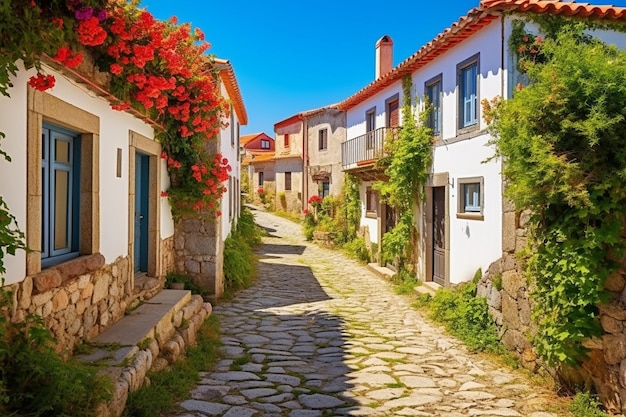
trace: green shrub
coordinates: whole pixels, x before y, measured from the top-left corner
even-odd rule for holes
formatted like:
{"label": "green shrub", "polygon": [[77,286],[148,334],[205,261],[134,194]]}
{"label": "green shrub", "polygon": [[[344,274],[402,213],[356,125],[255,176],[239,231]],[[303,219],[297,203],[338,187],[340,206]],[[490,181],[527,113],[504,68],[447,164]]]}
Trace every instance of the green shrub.
{"label": "green shrub", "polygon": [[256,270],[256,260],[253,253],[253,247],[260,243],[262,233],[259,227],[255,224],[253,215],[250,210],[244,208],[238,220],[237,227],[232,231],[230,236],[224,242],[224,267],[225,290],[229,292],[235,291],[250,286],[253,280]]}
{"label": "green shrub", "polygon": [[460,339],[472,350],[498,353],[503,352],[503,348],[499,341],[497,329],[489,313],[486,297],[476,298],[476,283],[465,283],[454,289],[443,288],[437,291],[428,304],[430,309],[430,317],[434,320],[441,323],[454,335]]}
{"label": "green shrub", "polygon": [[[0,415],[47,417],[82,417],[95,416],[97,405],[111,398],[112,392],[112,382],[105,376],[97,374],[98,368],[71,359],[65,360],[54,351],[54,339],[39,316],[28,316],[22,323],[13,323],[4,314],[0,312]],[[12,299],[11,294],[0,287],[0,311],[9,307]]]}
{"label": "green shrub", "polygon": [[415,287],[420,284],[416,274],[409,271],[405,269],[400,269],[400,271],[392,276],[392,281],[395,286],[395,292],[398,294],[403,294],[407,295],[415,293]]}
{"label": "green shrub", "polygon": [[343,245],[343,248],[346,253],[353,258],[359,260],[360,262],[367,263],[371,261],[370,254],[365,242],[364,238],[357,238]]}
{"label": "green shrub", "polygon": [[137,391],[130,393],[123,416],[128,417],[150,417],[171,414],[177,402],[189,397],[189,393],[196,385],[200,378],[198,373],[209,369],[214,365],[219,356],[219,348],[221,344],[219,340],[219,324],[215,315],[211,315],[205,321],[200,328],[197,335],[197,344],[187,350],[186,357],[174,363],[169,371],[153,372],[148,373],[150,384],[144,386]]}
{"label": "green shrub", "polygon": [[588,392],[582,392],[575,395],[569,407],[569,411],[571,412],[573,417],[609,417],[606,413],[601,410],[601,403]]}

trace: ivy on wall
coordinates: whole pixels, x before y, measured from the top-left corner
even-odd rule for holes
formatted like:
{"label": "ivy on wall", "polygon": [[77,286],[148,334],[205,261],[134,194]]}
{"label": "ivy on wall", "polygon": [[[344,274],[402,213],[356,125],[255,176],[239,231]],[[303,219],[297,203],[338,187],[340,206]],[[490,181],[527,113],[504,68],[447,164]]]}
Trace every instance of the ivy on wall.
{"label": "ivy on wall", "polygon": [[402,79],[403,97],[402,113],[403,119],[403,124],[396,139],[387,140],[387,150],[389,157],[385,159],[387,181],[379,181],[375,182],[375,188],[379,190],[383,200],[396,209],[398,216],[397,225],[389,232],[384,234],[382,243],[383,249],[383,258],[390,259],[399,259],[402,264],[411,260],[411,244],[416,233],[414,225],[414,205],[423,198],[423,187],[428,177],[428,171],[432,162],[432,143],[433,135],[432,130],[425,124],[427,111],[420,114],[420,124],[414,117],[411,94],[412,86],[412,77],[408,75]]}
{"label": "ivy on wall", "polygon": [[[601,334],[598,304],[610,301],[604,285],[608,277],[618,272],[621,259],[625,253],[624,228],[626,220],[626,109],[623,104],[626,100],[626,53],[585,35],[582,24],[551,23],[552,27],[558,27],[557,31],[546,30],[547,38],[538,42],[537,37],[524,32],[524,24],[515,23],[510,48],[518,53],[520,68],[528,77],[529,86],[519,86],[511,100],[483,101],[485,117],[495,138],[497,154],[504,157],[503,175],[509,180],[506,192],[519,209],[530,209],[532,213],[529,230],[531,248],[526,271],[531,284],[535,308],[533,316],[538,328],[534,343],[539,354],[550,364],[577,364],[585,358],[586,350],[581,343],[587,338]],[[531,55],[522,46],[529,44],[541,48]]]}

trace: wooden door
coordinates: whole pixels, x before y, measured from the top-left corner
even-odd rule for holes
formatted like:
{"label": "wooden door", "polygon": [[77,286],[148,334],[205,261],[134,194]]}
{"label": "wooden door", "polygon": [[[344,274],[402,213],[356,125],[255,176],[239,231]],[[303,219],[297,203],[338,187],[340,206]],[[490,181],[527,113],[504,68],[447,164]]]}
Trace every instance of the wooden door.
{"label": "wooden door", "polygon": [[432,187],[433,195],[433,223],[432,227],[433,233],[433,255],[433,272],[432,281],[443,286],[445,283],[445,277],[446,273],[445,268],[446,264],[445,259],[446,242],[445,229],[445,187]]}

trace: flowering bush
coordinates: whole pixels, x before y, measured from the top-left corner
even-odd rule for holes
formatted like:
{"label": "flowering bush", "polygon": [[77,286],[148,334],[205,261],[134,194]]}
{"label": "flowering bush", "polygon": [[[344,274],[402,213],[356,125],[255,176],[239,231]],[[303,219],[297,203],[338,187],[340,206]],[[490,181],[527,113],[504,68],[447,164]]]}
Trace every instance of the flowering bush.
{"label": "flowering bush", "polygon": [[136,1],[108,0],[8,0],[9,9],[0,11],[0,37],[3,41],[3,52],[0,56],[0,93],[7,95],[10,84],[9,76],[17,72],[16,62],[22,60],[27,67],[35,67],[39,72],[28,81],[29,85],[41,91],[54,87],[55,76],[43,73],[40,60],[46,55],[68,68],[78,67],[83,60],[84,51],[94,57],[98,67],[111,73],[110,93],[119,100],[110,104],[113,109],[121,111],[132,108],[139,111],[157,123],[156,138],[162,145],[172,185],[168,193],[175,217],[190,211],[204,209],[215,210],[225,188],[222,183],[228,179],[229,165],[225,159],[206,151],[204,143],[219,134],[222,118],[229,116],[225,100],[221,97],[217,81],[217,73],[209,57],[205,53],[209,46],[200,30],[192,31],[190,24],[179,25],[174,17],[166,22],[155,19],[148,11],[136,8]]}
{"label": "flowering bush", "polygon": [[323,200],[321,196],[317,195],[314,195],[309,198],[308,203],[309,204],[314,207],[319,207],[321,204]]}
{"label": "flowering bush", "polygon": [[526,73],[530,65],[538,63],[544,63],[546,58],[543,52],[543,45],[544,41],[542,36],[536,35],[526,32],[523,22],[516,20],[513,23],[513,30],[509,42],[510,47],[517,55],[518,59],[517,66],[521,73]]}

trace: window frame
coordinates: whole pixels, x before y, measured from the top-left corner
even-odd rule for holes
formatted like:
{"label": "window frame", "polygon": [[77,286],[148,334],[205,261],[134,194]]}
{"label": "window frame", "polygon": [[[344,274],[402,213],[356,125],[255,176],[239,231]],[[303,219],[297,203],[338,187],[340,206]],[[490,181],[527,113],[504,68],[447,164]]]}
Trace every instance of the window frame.
{"label": "window frame", "polygon": [[285,148],[291,147],[290,146],[290,141],[289,134],[287,133],[285,133],[283,137],[283,143]]}
{"label": "window frame", "polygon": [[[433,136],[438,137],[442,135],[443,108],[442,104],[443,92],[443,74],[441,73],[424,82],[424,96],[428,98],[428,103],[432,106],[432,110],[429,114],[427,124],[433,131]],[[439,89],[437,97],[437,103],[434,102],[433,98],[432,89],[437,85]]]}
{"label": "window frame", "polygon": [[284,175],[285,175],[284,180],[284,190],[287,191],[292,191],[292,172],[285,172]]}
{"label": "window frame", "polygon": [[99,203],[100,183],[99,179],[100,173],[100,118],[96,115],[60,99],[45,92],[41,92],[29,86],[27,90],[27,172],[27,194],[26,245],[32,250],[26,253],[26,275],[36,275],[46,268],[41,264],[42,232],[42,186],[41,182],[42,138],[43,123],[49,122],[55,126],[59,126],[78,133],[80,137],[80,215],[79,256],[100,253],[100,207]]}
{"label": "window frame", "polygon": [[375,142],[376,119],[376,108],[375,106],[365,111],[365,119],[366,141],[366,149],[373,149]]}
{"label": "window frame", "polygon": [[[42,125],[42,157],[41,164],[42,176],[41,180],[42,190],[41,231],[42,235],[41,246],[41,268],[49,267],[79,256],[80,230],[80,170],[81,158],[80,133],[45,122]],[[53,195],[52,190],[57,189],[57,172],[67,172],[67,180],[66,213],[64,221],[67,246],[57,249],[55,239],[57,228],[57,204],[56,194]],[[57,161],[55,157],[57,141],[68,142],[68,162]]]}
{"label": "window frame", "polygon": [[328,130],[327,128],[323,128],[318,131],[318,150],[320,151],[324,151],[328,150]]}
{"label": "window frame", "polygon": [[318,190],[318,195],[323,198],[330,195],[330,182],[328,181],[322,181],[319,183]]}
{"label": "window frame", "polygon": [[[398,127],[400,126],[401,111],[400,108],[400,101],[399,92],[390,97],[385,100],[385,120],[387,128]],[[391,104],[396,103],[397,105],[398,118],[396,126],[392,126],[391,115]]]}
{"label": "window frame", "polygon": [[[479,110],[480,94],[480,52],[457,64],[457,85],[458,101],[457,105],[458,111],[458,124],[457,122],[458,133],[464,133],[468,131],[474,130],[479,128],[480,108]],[[468,70],[475,68],[473,99],[471,93],[469,99],[465,96],[467,83],[466,75]],[[470,104],[470,112],[473,113],[473,117],[466,120],[466,105]]]}
{"label": "window frame", "polygon": [[[484,184],[484,177],[472,177],[458,178],[457,183],[458,191],[457,218],[473,220],[484,220],[484,203],[485,199]],[[468,201],[467,190],[468,186],[477,186],[478,190],[477,189],[478,206],[468,206]]]}
{"label": "window frame", "polygon": [[[261,139],[261,149],[271,149],[270,142],[269,140],[265,139]],[[266,145],[268,146],[265,146]]]}
{"label": "window frame", "polygon": [[366,217],[371,218],[378,218],[378,213],[380,209],[380,200],[379,191],[374,189],[369,185],[366,189],[365,209],[366,213]]}

